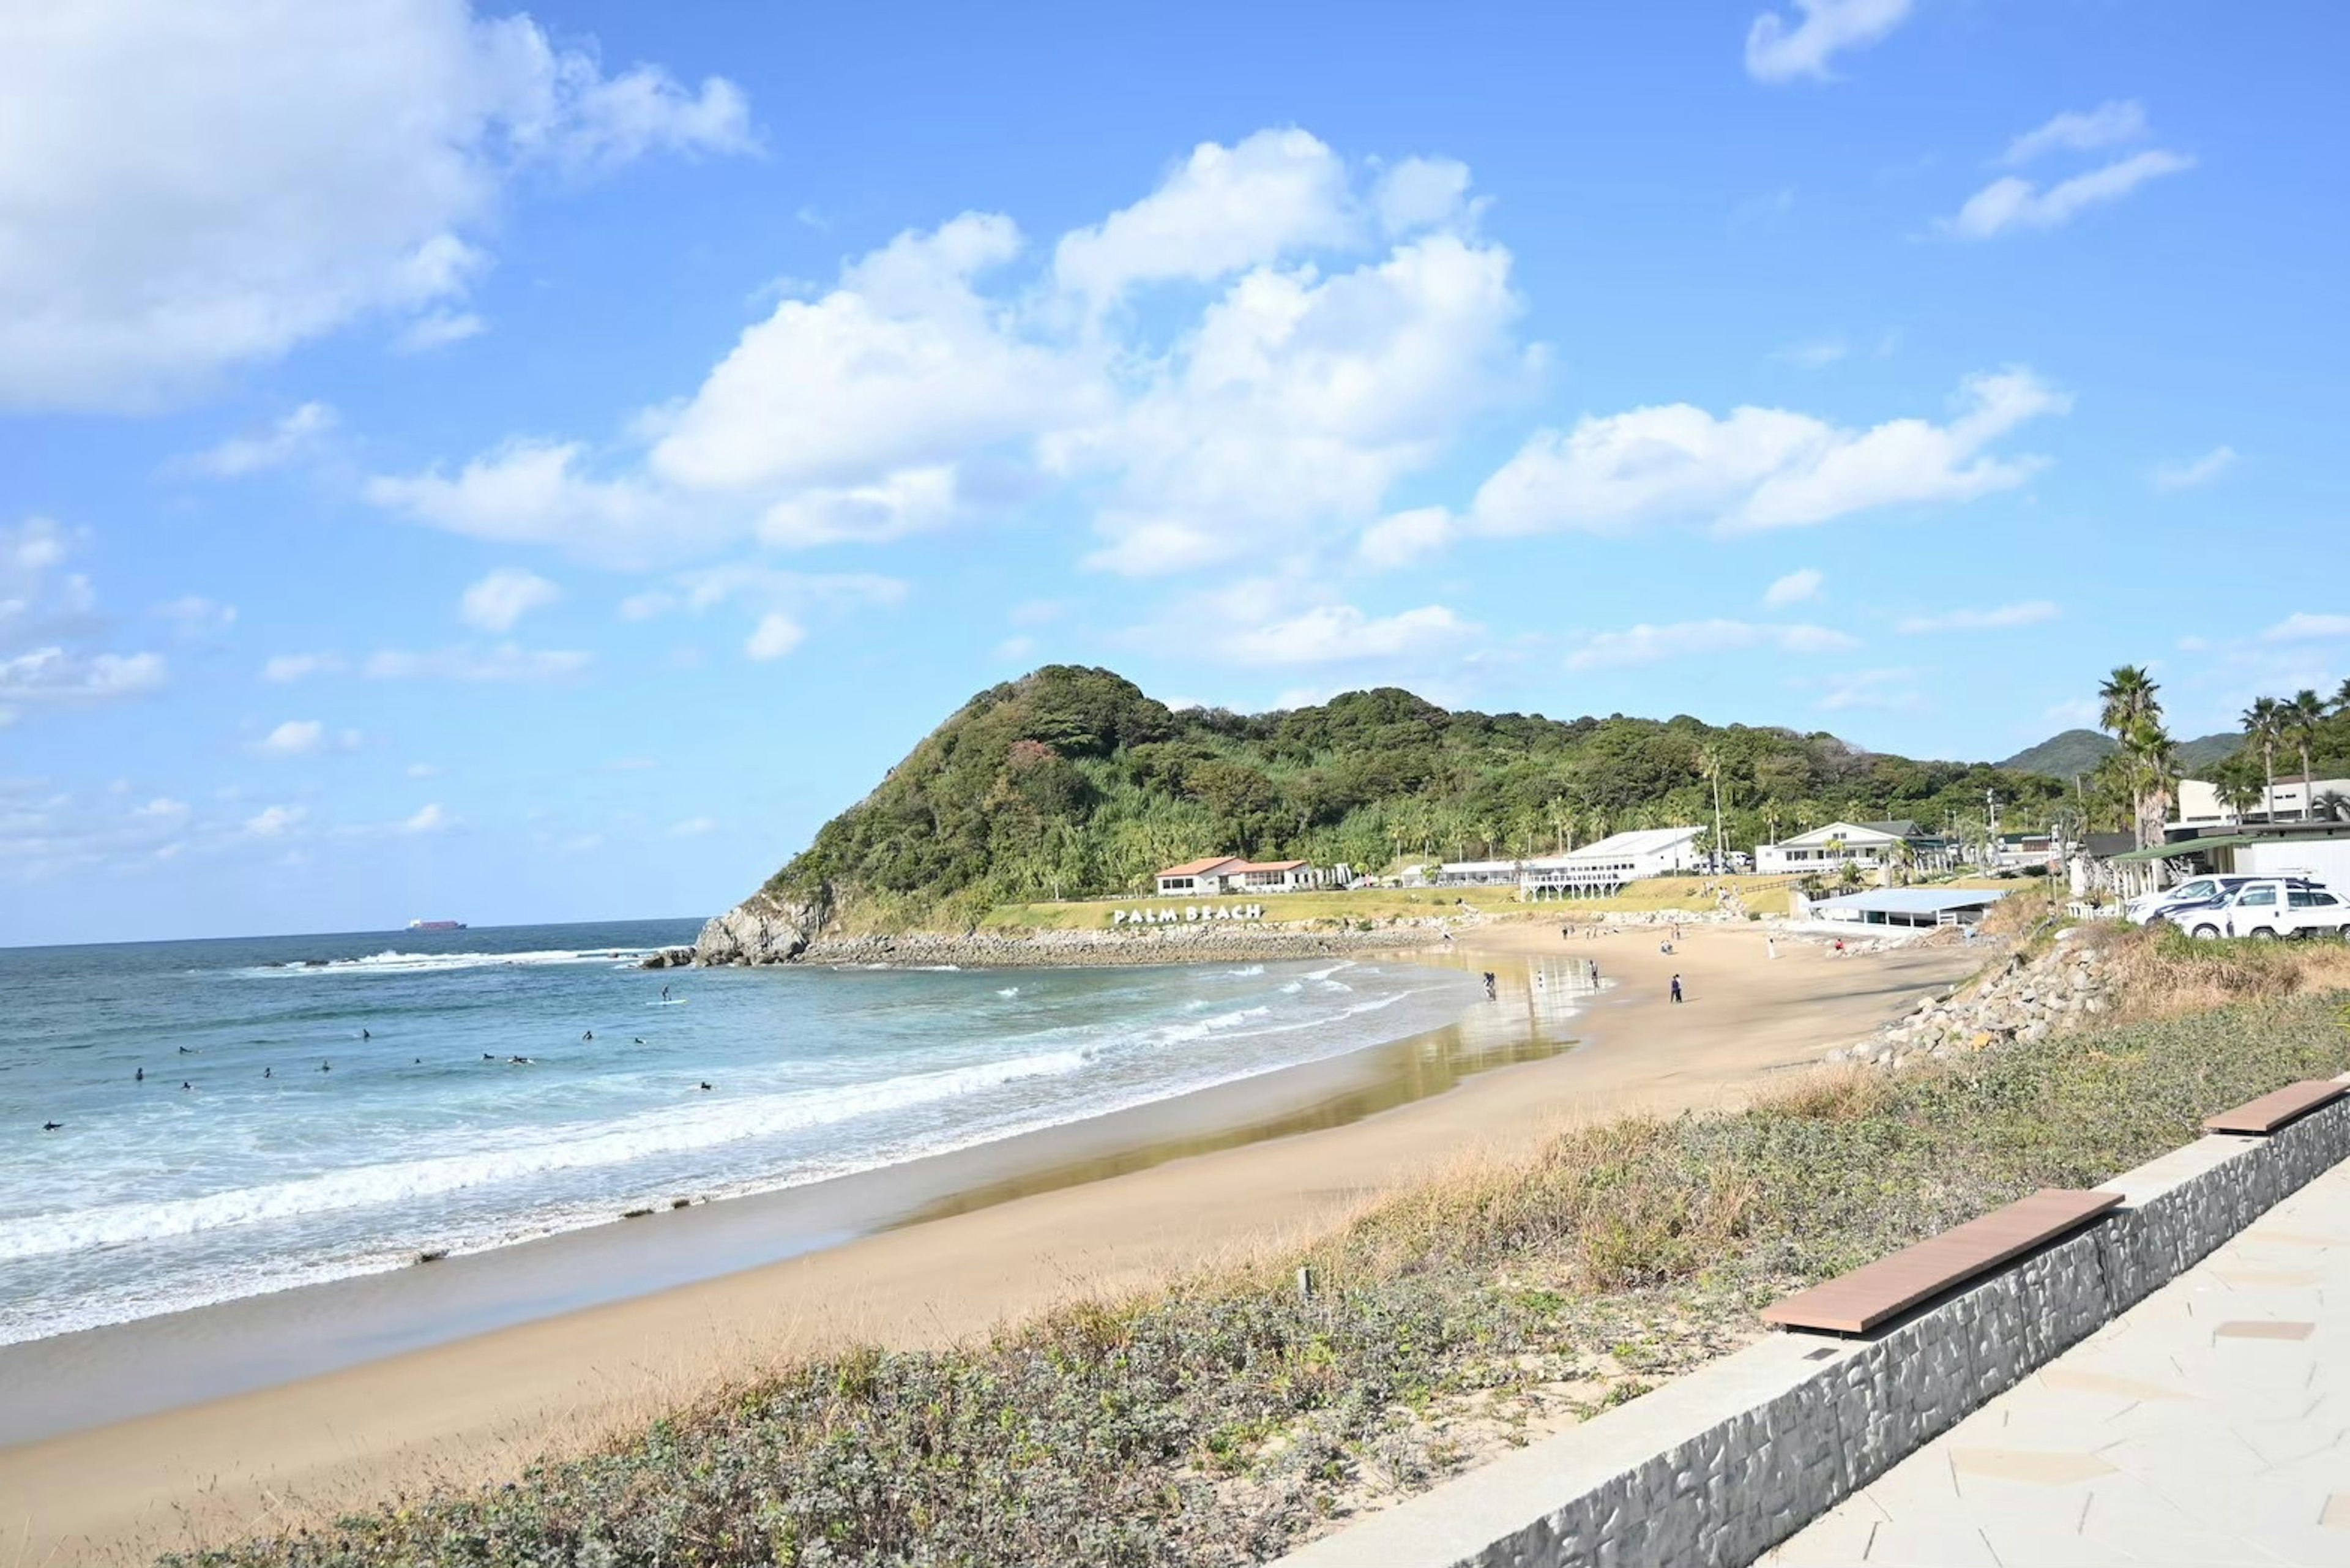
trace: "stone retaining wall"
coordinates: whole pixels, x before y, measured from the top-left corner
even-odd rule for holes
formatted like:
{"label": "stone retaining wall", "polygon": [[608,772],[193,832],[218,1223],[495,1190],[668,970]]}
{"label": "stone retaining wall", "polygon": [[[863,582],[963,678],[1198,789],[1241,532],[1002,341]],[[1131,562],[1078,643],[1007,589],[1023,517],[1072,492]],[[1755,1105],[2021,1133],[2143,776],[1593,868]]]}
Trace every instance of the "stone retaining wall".
{"label": "stone retaining wall", "polygon": [[2350,1155],[2350,1099],[2314,1113],[2266,1139],[2210,1137],[2103,1185],[2126,1199],[2101,1222],[2023,1259],[1866,1340],[1785,1332],[1678,1380],[1638,1400],[1483,1467],[1280,1560],[1283,1568],[1740,1568],[1986,1402],[2178,1275],[2290,1193]]}

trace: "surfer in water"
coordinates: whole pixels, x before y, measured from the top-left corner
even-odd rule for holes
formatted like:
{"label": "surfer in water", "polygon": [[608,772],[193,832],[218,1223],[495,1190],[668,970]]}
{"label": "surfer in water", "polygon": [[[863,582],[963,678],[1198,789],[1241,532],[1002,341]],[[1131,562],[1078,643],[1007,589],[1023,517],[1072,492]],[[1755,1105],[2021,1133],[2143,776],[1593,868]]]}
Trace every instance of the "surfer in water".
{"label": "surfer in water", "polygon": [[134,1078],[134,1082],[143,1083],[144,1076],[143,1066],[140,1066],[135,1072]]}
{"label": "surfer in water", "polygon": [[371,1040],[371,1032],[363,1026],[361,1037],[363,1041]]}
{"label": "surfer in water", "polygon": [[265,1065],[264,1075],[265,1079],[268,1079],[273,1077],[273,1069]]}
{"label": "surfer in water", "polygon": [[665,983],[660,990],[660,998],[665,1002],[671,1000],[671,986]]}
{"label": "surfer in water", "polygon": [[595,1038],[592,1029],[583,1032],[582,1040],[586,1042],[592,1042]]}
{"label": "surfer in water", "polygon": [[712,1090],[712,1086],[708,1081],[701,1081],[699,1086],[701,1090],[706,1092]]}
{"label": "surfer in water", "polygon": [[46,1121],[42,1128],[46,1132],[52,1132],[62,1129],[64,1124],[53,1120]]}

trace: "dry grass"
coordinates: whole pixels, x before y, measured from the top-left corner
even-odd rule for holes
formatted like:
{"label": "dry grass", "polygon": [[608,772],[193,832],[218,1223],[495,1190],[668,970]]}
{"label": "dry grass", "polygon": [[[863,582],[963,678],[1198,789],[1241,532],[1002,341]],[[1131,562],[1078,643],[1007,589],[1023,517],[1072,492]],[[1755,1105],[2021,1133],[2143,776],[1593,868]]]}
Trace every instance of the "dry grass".
{"label": "dry grass", "polygon": [[2143,928],[2107,928],[2092,936],[2106,950],[2110,974],[2122,1015],[2135,1020],[2170,1017],[2262,1000],[2350,989],[2350,942],[2320,940],[2293,941],[2199,940],[2165,923]]}

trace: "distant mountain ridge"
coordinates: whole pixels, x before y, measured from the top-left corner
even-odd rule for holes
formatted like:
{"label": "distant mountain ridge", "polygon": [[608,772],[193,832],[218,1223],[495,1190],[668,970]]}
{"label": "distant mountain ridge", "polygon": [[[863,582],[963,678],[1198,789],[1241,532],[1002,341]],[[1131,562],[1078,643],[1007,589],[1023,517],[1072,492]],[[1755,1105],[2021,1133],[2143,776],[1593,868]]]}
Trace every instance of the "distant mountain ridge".
{"label": "distant mountain ridge", "polygon": [[[2082,728],[2065,730],[1995,764],[2001,769],[2065,780],[2091,771],[2119,750],[2118,742],[2101,732]],[[2217,732],[2179,743],[2177,749],[2181,773],[2198,777],[2233,755],[2244,743],[2242,735],[2233,732]]]}

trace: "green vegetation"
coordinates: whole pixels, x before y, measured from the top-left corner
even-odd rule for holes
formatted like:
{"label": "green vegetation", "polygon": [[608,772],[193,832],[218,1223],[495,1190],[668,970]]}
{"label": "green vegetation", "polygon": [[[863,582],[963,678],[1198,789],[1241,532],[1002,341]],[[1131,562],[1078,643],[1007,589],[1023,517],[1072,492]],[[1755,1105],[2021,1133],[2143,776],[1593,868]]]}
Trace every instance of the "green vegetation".
{"label": "green vegetation", "polygon": [[979,694],[916,747],[866,799],[822,827],[810,847],[771,878],[768,891],[801,898],[827,888],[850,918],[868,923],[977,922],[993,906],[1140,892],[1159,867],[1219,852],[1379,868],[1405,860],[1543,853],[1633,827],[1712,823],[1718,783],[1727,842],[1739,847],[1835,821],[1910,817],[1935,830],[1996,792],[2010,822],[2036,822],[2068,797],[2064,784],[1977,764],[1924,762],[1862,752],[1828,734],[1671,721],[1449,712],[1396,688],[1348,693],[1323,705],[1250,717],[1220,711],[1171,711],[1111,671],[1055,665]]}
{"label": "green vegetation", "polygon": [[[1740,1342],[1762,1302],[2047,1185],[2088,1186],[2197,1137],[2200,1116],[2288,1082],[2350,1067],[2340,993],[2283,990],[2301,972],[2263,953],[2236,978],[2267,992],[2232,1009],[2059,1037],[1907,1074],[1828,1073],[1738,1115],[1620,1122],[1560,1137],[1526,1161],[1490,1165],[1408,1191],[1316,1245],[1119,1302],[1081,1303],[987,1342],[940,1352],[860,1351],[812,1361],[673,1415],[591,1457],[544,1463],[510,1486],[406,1500],[322,1530],[164,1561],[206,1568],[391,1568],[394,1564],[804,1565],[1222,1565],[1263,1560],[1328,1527],[1336,1514],[1425,1486],[1538,1422],[1596,1411]],[[1292,1282],[1301,1263],[1315,1270],[1316,1293],[1303,1300]]]}
{"label": "green vegetation", "polygon": [[[2041,774],[2070,783],[2077,776],[2095,774],[2099,765],[2120,752],[2119,742],[2094,730],[2070,728],[1996,764],[2003,770]],[[2185,777],[2209,778],[2211,771],[2239,753],[2245,742],[2242,734],[2225,731],[2177,743],[2178,768]]]}

